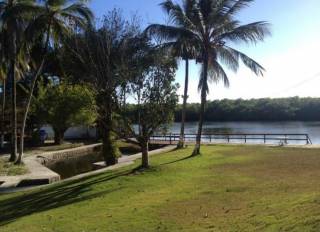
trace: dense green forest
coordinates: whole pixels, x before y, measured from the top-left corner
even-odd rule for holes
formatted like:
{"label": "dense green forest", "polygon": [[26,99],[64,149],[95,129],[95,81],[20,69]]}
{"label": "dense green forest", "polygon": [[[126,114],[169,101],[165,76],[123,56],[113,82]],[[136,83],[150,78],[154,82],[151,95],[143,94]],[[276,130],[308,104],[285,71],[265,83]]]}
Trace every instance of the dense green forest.
{"label": "dense green forest", "polygon": [[[302,98],[295,97],[291,98],[269,99],[270,98],[260,99],[242,100],[244,99],[230,100],[226,99],[217,101],[208,102],[205,113],[205,120],[208,121],[292,121],[296,120],[307,121],[316,121],[320,120],[320,98]],[[199,104],[189,104],[187,107],[187,121],[198,121],[198,116]],[[177,122],[181,117],[181,110],[180,107],[176,110],[175,118]]]}
{"label": "dense green forest", "polygon": [[[205,120],[208,121],[320,121],[320,98],[305,98],[293,97],[291,98],[284,98],[272,99],[268,98],[260,99],[242,100],[244,99],[231,100],[225,99],[223,100],[209,101],[205,111]],[[186,120],[190,122],[198,120],[200,104],[197,103],[187,104],[186,115]],[[175,115],[175,121],[179,122],[181,118],[181,105],[179,105],[176,110]],[[130,105],[132,115],[136,115],[135,110],[136,106]]]}

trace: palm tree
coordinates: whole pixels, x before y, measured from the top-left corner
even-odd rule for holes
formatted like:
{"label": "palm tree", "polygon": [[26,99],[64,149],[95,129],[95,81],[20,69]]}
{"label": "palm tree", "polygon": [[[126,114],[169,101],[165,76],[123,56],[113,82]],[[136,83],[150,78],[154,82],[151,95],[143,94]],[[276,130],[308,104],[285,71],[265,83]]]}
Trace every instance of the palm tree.
{"label": "palm tree", "polygon": [[[147,27],[146,31],[148,34],[155,35],[163,39],[168,40],[161,47],[168,49],[168,48],[172,51],[174,56],[181,58],[185,63],[185,71],[184,90],[182,111],[181,120],[181,125],[179,142],[176,148],[183,148],[185,144],[184,138],[185,138],[184,134],[185,128],[186,110],[188,95],[189,71],[189,60],[196,58],[196,44],[193,44],[188,36],[184,37],[184,33],[179,33],[182,26],[182,30],[184,28],[179,21],[179,17],[170,13],[170,9],[168,12],[167,2],[163,2],[165,3],[160,4],[166,13],[169,14],[169,18],[172,25],[165,25],[153,24]],[[191,1],[186,1],[181,10],[185,16],[190,16],[192,13],[192,6]],[[171,42],[171,34],[167,35],[161,32],[166,31],[164,30],[173,32],[176,31],[176,37]]]}
{"label": "palm tree", "polygon": [[34,10],[34,0],[4,0],[0,2],[0,21],[1,23],[0,30],[3,35],[6,39],[6,43],[5,44],[8,48],[8,52],[7,56],[8,60],[8,81],[10,81],[12,86],[11,94],[12,98],[11,100],[12,110],[12,120],[11,118],[12,136],[11,143],[12,147],[10,159],[11,163],[16,160],[17,152],[17,125],[16,92],[16,79],[17,57],[20,51],[20,47],[23,35],[25,23],[26,18],[28,18]]}
{"label": "palm tree", "polygon": [[38,38],[39,33],[44,32],[43,41],[43,46],[42,59],[36,70],[31,82],[31,84],[24,112],[21,131],[21,136],[19,154],[18,158],[16,162],[18,165],[22,162],[24,143],[25,128],[31,102],[35,86],[38,78],[41,75],[47,56],[51,40],[55,46],[63,41],[63,39],[73,34],[76,29],[84,29],[92,23],[93,15],[90,9],[80,0],[76,2],[69,0],[46,0],[43,6],[39,6],[40,10],[40,14],[30,24],[26,31],[27,36],[31,41]]}
{"label": "palm tree", "polygon": [[268,23],[263,21],[242,25],[234,18],[240,10],[250,5],[254,0],[223,0],[219,1],[213,0],[183,0],[183,4],[184,8],[188,7],[190,14],[186,14],[182,7],[178,4],[174,3],[170,0],[166,0],[162,5],[166,10],[177,26],[166,26],[160,25],[154,26],[153,31],[154,32],[170,39],[174,39],[181,37],[188,38],[196,46],[198,51],[197,60],[202,66],[199,83],[199,90],[201,93],[201,101],[198,131],[196,141],[196,145],[192,155],[200,155],[200,147],[205,108],[207,96],[209,89],[209,81],[218,82],[222,80],[227,87],[229,84],[229,80],[222,64],[235,72],[238,70],[240,60],[251,70],[258,76],[263,76],[264,68],[254,60],[243,53],[231,47],[229,43],[245,42],[246,43],[256,43],[259,41],[263,41],[266,36],[270,34]]}

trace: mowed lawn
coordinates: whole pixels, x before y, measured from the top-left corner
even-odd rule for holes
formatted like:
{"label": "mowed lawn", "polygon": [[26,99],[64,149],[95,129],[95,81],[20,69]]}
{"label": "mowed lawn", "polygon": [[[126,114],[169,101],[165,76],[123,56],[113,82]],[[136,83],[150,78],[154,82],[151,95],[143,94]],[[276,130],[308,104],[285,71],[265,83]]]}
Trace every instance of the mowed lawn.
{"label": "mowed lawn", "polygon": [[133,170],[138,166],[139,162],[132,166],[93,177],[71,182],[66,182],[31,192],[21,194],[0,195],[0,231],[24,231],[28,232],[39,231],[89,231],[136,232],[155,231],[288,231],[320,231],[320,149],[310,149],[252,146],[203,146],[201,157],[188,158],[192,151],[192,147],[185,149],[151,157],[152,170],[142,172]]}

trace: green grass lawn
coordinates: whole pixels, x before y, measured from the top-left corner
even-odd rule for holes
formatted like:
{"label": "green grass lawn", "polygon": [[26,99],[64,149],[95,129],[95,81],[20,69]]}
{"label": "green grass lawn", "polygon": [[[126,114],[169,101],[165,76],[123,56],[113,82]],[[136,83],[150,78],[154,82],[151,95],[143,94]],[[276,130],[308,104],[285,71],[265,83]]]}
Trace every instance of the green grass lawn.
{"label": "green grass lawn", "polygon": [[137,172],[132,169],[138,166],[139,162],[132,166],[81,180],[57,184],[43,189],[25,193],[4,195],[0,195],[0,231],[69,231],[113,231],[135,231],[140,232],[149,231],[242,231],[320,231],[320,149],[306,149],[254,146],[203,146],[202,155],[194,158],[189,158],[192,148],[151,157],[152,169],[144,172]]}
{"label": "green grass lawn", "polygon": [[6,158],[0,157],[0,176],[15,176],[24,174],[28,173],[28,170],[25,165],[14,165],[13,163],[9,162],[8,163],[8,158]]}

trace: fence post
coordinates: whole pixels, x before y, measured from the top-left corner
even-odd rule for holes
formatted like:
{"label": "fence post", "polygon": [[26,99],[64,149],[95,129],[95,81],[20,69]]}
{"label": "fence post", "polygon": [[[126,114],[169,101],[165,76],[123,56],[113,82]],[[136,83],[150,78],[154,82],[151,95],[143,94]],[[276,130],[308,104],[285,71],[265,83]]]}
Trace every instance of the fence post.
{"label": "fence post", "polygon": [[210,144],[212,142],[212,138],[210,134],[209,136]]}
{"label": "fence post", "polygon": [[266,135],[264,133],[264,144],[266,144]]}
{"label": "fence post", "polygon": [[172,134],[170,132],[170,146],[172,143]]}
{"label": "fence post", "polygon": [[245,143],[247,143],[247,135],[245,135]]}
{"label": "fence post", "polygon": [[228,143],[230,143],[230,138],[228,134],[227,137]]}
{"label": "fence post", "polygon": [[285,144],[288,144],[287,137],[286,133],[284,136],[285,136]]}

